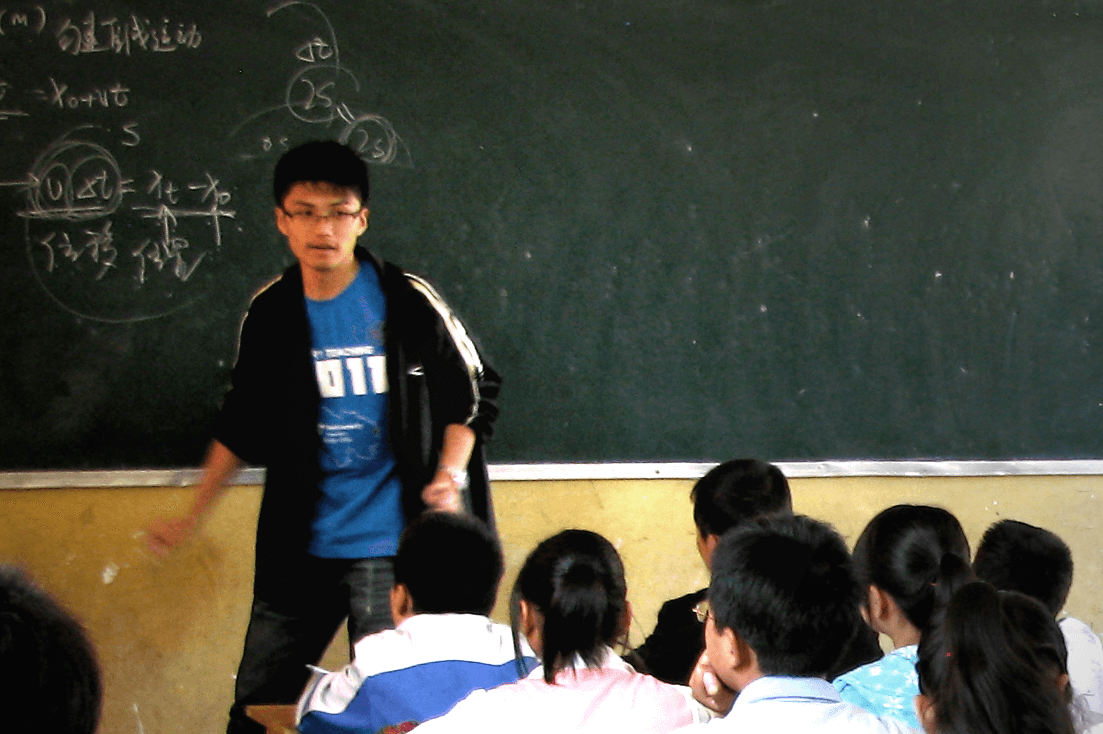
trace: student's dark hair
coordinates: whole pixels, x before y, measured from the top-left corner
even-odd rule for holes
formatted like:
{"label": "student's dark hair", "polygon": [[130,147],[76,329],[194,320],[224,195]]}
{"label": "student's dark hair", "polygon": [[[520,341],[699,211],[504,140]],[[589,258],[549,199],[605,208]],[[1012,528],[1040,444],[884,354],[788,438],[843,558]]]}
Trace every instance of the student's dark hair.
{"label": "student's dark hair", "polygon": [[723,535],[712,557],[712,582],[709,589],[709,599],[718,630],[733,629],[754,651],[764,675],[823,676],[833,667],[862,623],[859,617],[860,586],[855,575],[845,542],[830,526],[804,516],[771,516],[739,526]]}
{"label": "student's dark hair", "polygon": [[457,613],[488,615],[494,606],[504,569],[503,557],[498,537],[480,520],[470,515],[438,511],[427,511],[418,516],[403,531],[394,560],[394,579],[407,587],[415,612],[432,614]]}
{"label": "student's dark hair", "polygon": [[990,526],[982,537],[973,563],[977,576],[1002,590],[1017,591],[1041,601],[1055,617],[1065,604],[1073,581],[1073,561],[1070,549],[1060,537],[1045,529],[1014,520],[1002,520]]}
{"label": "student's dark hair", "polygon": [[623,564],[615,548],[602,536],[587,530],[572,529],[563,531],[541,542],[527,558],[519,573],[512,595],[511,610],[516,643],[519,626],[520,600],[524,599],[542,613],[543,670],[545,682],[553,683],[557,673],[568,666],[577,654],[589,668],[599,667],[604,655],[604,648],[617,640],[627,606],[626,586]]}
{"label": "student's dark hair", "polygon": [[24,732],[49,732],[53,734],[94,734],[99,724],[102,702],[101,674],[93,646],[81,625],[51,597],[32,582],[20,570],[7,566],[0,566],[0,678],[4,681],[0,702],[4,709],[4,730]]}
{"label": "student's dark hair", "polygon": [[958,589],[975,578],[970,567],[970,547],[964,531],[955,516],[943,508],[919,505],[897,505],[883,510],[870,521],[857,540],[853,552],[854,565],[860,581],[865,585],[875,585],[890,595],[910,622],[922,631],[928,626],[936,609],[945,604]]}
{"label": "student's dark hair", "polygon": [[762,515],[792,512],[792,502],[788,482],[782,471],[772,464],[753,459],[737,459],[720,464],[712,469],[696,483],[691,492],[691,499],[694,503],[693,518],[701,537],[720,535],[739,524]]}
{"label": "student's dark hair", "polygon": [[1075,728],[1070,710],[1071,690],[1060,677],[1067,672],[1067,653],[1063,636],[1053,617],[1037,600],[1016,592],[1002,592],[985,582],[974,582],[965,586],[952,598],[934,626],[921,638],[917,668],[920,691],[931,700],[938,734],[1073,734]]}
{"label": "student's dark hair", "polygon": [[307,142],[289,150],[277,162],[273,178],[273,193],[277,206],[282,206],[285,197],[293,186],[300,183],[323,183],[356,191],[363,205],[367,205],[370,189],[368,166],[350,147],[335,141],[325,140]]}

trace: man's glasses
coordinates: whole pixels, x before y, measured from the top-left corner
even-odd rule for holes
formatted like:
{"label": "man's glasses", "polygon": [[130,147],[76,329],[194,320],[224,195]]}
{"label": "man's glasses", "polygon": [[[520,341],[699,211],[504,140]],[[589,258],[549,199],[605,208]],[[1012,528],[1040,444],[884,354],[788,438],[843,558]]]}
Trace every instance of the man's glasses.
{"label": "man's glasses", "polygon": [[699,602],[693,607],[693,611],[698,621],[703,624],[706,622],[711,613],[711,607],[709,601],[706,599]]}
{"label": "man's glasses", "polygon": [[291,212],[284,209],[285,215],[294,221],[307,226],[316,225],[330,220],[336,226],[348,226],[360,216],[362,209],[355,212],[339,211],[335,211],[328,214],[321,214],[311,211],[305,211]]}

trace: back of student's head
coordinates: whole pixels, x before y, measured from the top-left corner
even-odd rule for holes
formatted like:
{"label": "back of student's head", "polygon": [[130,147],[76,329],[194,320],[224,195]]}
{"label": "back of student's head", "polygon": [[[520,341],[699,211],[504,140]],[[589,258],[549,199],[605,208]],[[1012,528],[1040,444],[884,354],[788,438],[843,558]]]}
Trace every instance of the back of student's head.
{"label": "back of student's head", "polygon": [[829,526],[804,516],[774,516],[739,526],[724,535],[714,553],[709,598],[718,630],[731,629],[755,651],[761,671],[766,675],[823,676],[833,667],[861,622],[858,618],[860,590],[844,540]]}
{"label": "back of student's head", "polygon": [[986,582],[972,582],[955,593],[936,623],[920,641],[917,668],[920,690],[927,701],[920,703],[920,717],[928,731],[943,734],[1071,734],[1075,731],[1069,707],[1071,692],[1067,684],[1065,640],[1052,615],[1037,600],[1016,592],[1001,592]]}
{"label": "back of student's head", "polygon": [[514,630],[518,628],[519,602],[524,599],[543,615],[542,638],[542,657],[545,681],[552,683],[557,672],[567,667],[577,654],[589,668],[599,667],[605,653],[605,647],[613,643],[622,632],[627,605],[626,586],[623,564],[615,548],[602,536],[587,530],[572,529],[563,531],[541,542],[529,555],[519,573],[513,593]]}
{"label": "back of student's head", "polygon": [[1014,520],[1003,520],[990,526],[983,536],[977,550],[974,565],[977,576],[1002,590],[1018,591],[1042,602],[1055,617],[1061,610],[1071,589],[1073,577],[1073,561],[1070,549],[1060,537],[1045,529]]}
{"label": "back of student's head", "polygon": [[719,464],[697,482],[691,492],[694,508],[694,521],[701,536],[720,535],[738,524],[763,515],[792,512],[792,502],[788,482],[781,470],[771,464],[753,459],[738,459]]}
{"label": "back of student's head", "polygon": [[21,571],[0,565],[0,678],[3,682],[0,703],[3,707],[4,730],[15,732],[48,732],[52,734],[92,734],[98,726],[101,711],[102,691],[100,671],[92,645],[81,625],[52,598],[36,586]]}
{"label": "back of student's head", "polygon": [[293,186],[300,183],[315,183],[328,184],[357,193],[363,205],[367,205],[370,189],[368,168],[366,162],[347,146],[332,140],[307,142],[291,149],[280,158],[275,168],[273,179],[273,193],[277,206],[282,206],[285,197]]}
{"label": "back of student's head", "polygon": [[860,581],[865,585],[875,585],[890,595],[910,622],[921,631],[928,626],[937,607],[945,604],[957,589],[974,579],[970,566],[970,550],[967,538],[958,520],[946,509],[919,505],[896,505],[882,511],[871,520],[857,540],[853,552],[854,565]]}
{"label": "back of student's head", "polygon": [[500,544],[494,533],[479,519],[465,514],[429,511],[421,514],[406,527],[401,536],[394,562],[394,583],[406,586],[416,613],[458,613],[488,615],[494,606],[504,566]]}

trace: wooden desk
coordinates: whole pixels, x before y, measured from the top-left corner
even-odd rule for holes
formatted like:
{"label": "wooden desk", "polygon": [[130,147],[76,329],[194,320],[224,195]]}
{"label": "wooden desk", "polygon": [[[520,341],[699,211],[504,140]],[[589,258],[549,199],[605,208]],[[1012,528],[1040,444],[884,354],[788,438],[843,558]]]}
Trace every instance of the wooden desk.
{"label": "wooden desk", "polygon": [[297,734],[298,730],[295,725],[295,705],[248,705],[246,709],[246,714],[255,721],[265,726],[268,734]]}

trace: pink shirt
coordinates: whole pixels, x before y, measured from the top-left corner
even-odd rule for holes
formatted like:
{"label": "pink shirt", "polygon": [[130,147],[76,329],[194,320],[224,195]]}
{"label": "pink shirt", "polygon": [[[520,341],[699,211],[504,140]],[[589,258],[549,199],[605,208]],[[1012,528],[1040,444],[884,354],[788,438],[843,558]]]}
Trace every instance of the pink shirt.
{"label": "pink shirt", "polygon": [[525,679],[490,690],[475,691],[445,715],[422,724],[417,734],[438,734],[442,732],[508,732],[512,734],[533,734],[539,732],[630,732],[641,734],[661,734],[689,724],[708,720],[710,713],[693,699],[688,687],[671,685],[637,672],[610,650],[601,669],[588,669],[580,663],[572,670],[560,671],[553,686],[544,682],[542,668],[538,668]]}

